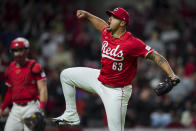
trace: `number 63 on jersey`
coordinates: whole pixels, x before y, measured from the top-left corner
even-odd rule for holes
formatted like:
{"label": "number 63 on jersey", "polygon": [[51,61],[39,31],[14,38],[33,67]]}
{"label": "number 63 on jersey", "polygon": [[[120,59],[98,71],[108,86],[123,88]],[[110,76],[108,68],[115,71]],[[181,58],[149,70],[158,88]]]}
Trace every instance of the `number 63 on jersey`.
{"label": "number 63 on jersey", "polygon": [[117,70],[118,71],[122,71],[123,65],[123,63],[119,62],[113,62],[112,67],[112,69],[116,71]]}

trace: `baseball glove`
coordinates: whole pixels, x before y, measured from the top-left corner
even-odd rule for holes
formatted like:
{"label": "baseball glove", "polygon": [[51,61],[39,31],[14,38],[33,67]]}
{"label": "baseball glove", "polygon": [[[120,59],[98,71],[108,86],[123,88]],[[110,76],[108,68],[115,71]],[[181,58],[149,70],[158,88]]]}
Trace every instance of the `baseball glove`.
{"label": "baseball glove", "polygon": [[23,120],[25,124],[30,130],[35,131],[44,131],[46,124],[44,117],[40,112],[37,112],[33,113],[30,117],[26,118]]}
{"label": "baseball glove", "polygon": [[180,81],[181,80],[177,77],[173,79],[170,77],[168,77],[168,79],[167,77],[165,81],[158,84],[158,87],[154,88],[156,89],[153,89],[158,96],[160,96],[165,94],[171,91],[175,85],[176,86]]}

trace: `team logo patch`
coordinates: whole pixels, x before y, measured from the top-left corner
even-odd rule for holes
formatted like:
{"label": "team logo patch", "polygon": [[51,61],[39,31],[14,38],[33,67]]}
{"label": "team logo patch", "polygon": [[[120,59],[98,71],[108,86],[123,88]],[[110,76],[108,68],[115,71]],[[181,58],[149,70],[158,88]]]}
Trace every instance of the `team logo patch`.
{"label": "team logo patch", "polygon": [[114,11],[118,11],[118,8],[115,8]]}
{"label": "team logo patch", "polygon": [[41,75],[41,77],[45,77],[46,76],[45,72],[42,72]]}
{"label": "team logo patch", "polygon": [[151,48],[151,47],[147,45],[145,48],[145,49],[149,51]]}

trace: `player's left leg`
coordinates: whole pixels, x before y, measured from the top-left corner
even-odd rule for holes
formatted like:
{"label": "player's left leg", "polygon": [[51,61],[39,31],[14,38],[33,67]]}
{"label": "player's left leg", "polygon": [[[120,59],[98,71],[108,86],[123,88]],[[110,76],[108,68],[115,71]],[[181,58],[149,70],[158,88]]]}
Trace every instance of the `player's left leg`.
{"label": "player's left leg", "polygon": [[97,78],[99,74],[99,70],[94,69],[90,68],[82,67],[75,67],[73,68],[69,68],[62,71],[60,77],[61,82],[64,96],[66,103],[66,109],[64,113],[60,116],[52,119],[52,122],[59,126],[65,125],[69,125],[73,126],[78,125],[80,124],[80,120],[77,112],[76,105],[75,94],[76,96],[76,91],[75,87],[77,87],[86,90],[86,91],[96,93],[94,88],[93,87],[94,83],[98,81]]}
{"label": "player's left leg", "polygon": [[104,87],[103,90],[104,93],[100,95],[105,107],[106,112],[107,116],[109,130],[112,131],[124,131],[125,118],[127,109],[128,102],[130,98],[132,91],[132,86],[130,85],[128,86],[123,87],[125,88],[114,88]]}

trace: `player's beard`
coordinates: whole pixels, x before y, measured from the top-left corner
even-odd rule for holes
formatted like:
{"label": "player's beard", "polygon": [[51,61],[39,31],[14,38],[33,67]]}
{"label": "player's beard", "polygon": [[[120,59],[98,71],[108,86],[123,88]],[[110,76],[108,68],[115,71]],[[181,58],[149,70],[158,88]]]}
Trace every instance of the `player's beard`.
{"label": "player's beard", "polygon": [[106,30],[108,31],[106,32],[112,32],[112,35],[117,29],[116,28],[112,28],[110,25]]}
{"label": "player's beard", "polygon": [[21,67],[25,66],[28,60],[29,59],[25,56],[19,56],[15,58],[14,59],[18,65],[22,66]]}
{"label": "player's beard", "polygon": [[18,63],[24,63],[27,57],[27,54],[25,53],[21,55],[14,56],[14,60]]}
{"label": "player's beard", "polygon": [[105,29],[109,32],[113,32],[112,33],[116,31],[118,29],[113,26],[110,25],[110,23],[107,29]]}
{"label": "player's beard", "polygon": [[18,56],[14,56],[14,60],[17,62],[19,62],[19,63],[24,61],[25,59],[24,55],[20,55]]}

